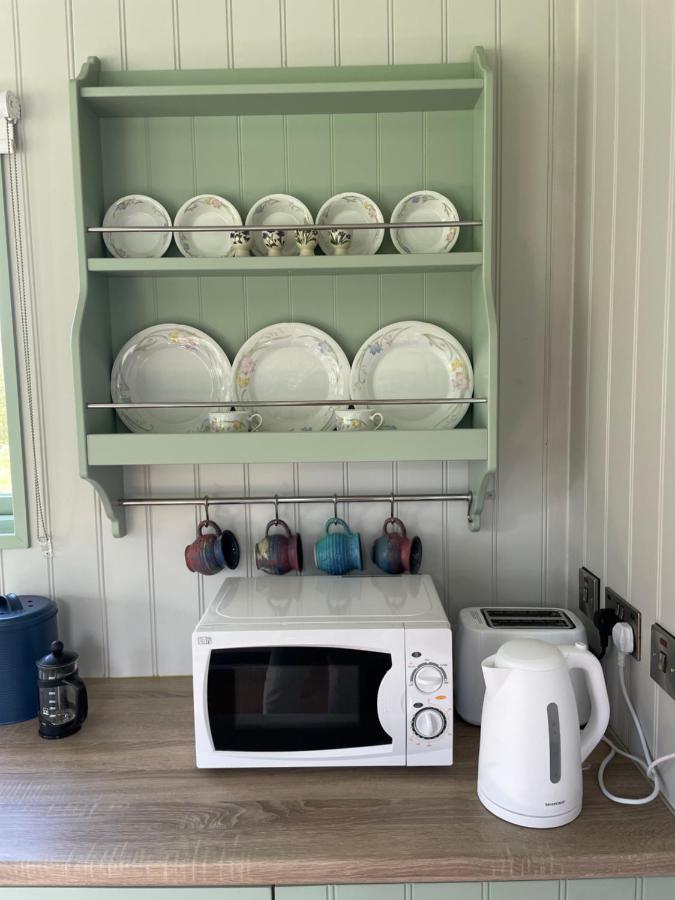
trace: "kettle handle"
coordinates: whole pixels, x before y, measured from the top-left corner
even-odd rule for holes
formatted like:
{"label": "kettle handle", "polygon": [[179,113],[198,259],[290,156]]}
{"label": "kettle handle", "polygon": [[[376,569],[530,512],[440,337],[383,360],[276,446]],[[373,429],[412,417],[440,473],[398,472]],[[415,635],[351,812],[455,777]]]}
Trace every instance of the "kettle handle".
{"label": "kettle handle", "polygon": [[598,659],[587,650],[573,645],[564,645],[557,648],[562,652],[569,669],[583,669],[587,676],[586,680],[590,695],[591,703],[591,711],[589,719],[581,734],[580,746],[581,750],[581,761],[584,761],[600,741],[604,734],[609,723],[610,711],[608,695],[602,667]]}

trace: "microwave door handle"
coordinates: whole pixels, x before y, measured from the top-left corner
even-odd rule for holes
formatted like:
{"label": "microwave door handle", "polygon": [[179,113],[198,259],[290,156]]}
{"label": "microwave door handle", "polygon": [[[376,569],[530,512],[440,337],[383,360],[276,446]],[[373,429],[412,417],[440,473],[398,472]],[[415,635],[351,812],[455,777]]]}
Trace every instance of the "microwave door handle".
{"label": "microwave door handle", "polygon": [[398,739],[402,717],[405,713],[405,691],[399,694],[396,689],[401,680],[400,673],[393,667],[387,671],[380,684],[377,697],[377,710],[380,723],[384,730],[395,743]]}

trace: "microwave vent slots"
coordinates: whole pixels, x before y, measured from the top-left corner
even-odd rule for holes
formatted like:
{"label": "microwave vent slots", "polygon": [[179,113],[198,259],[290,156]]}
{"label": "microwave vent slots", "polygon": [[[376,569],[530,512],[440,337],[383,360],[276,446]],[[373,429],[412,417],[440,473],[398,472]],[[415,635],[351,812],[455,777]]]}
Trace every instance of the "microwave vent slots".
{"label": "microwave vent slots", "polygon": [[529,629],[574,629],[575,625],[563,610],[558,609],[514,608],[482,608],[482,612],[485,622],[490,628]]}

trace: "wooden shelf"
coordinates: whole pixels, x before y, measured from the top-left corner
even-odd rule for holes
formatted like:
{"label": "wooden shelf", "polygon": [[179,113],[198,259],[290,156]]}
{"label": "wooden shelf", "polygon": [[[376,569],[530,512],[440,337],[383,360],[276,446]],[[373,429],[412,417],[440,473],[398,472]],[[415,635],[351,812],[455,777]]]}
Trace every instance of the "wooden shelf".
{"label": "wooden shelf", "polygon": [[88,271],[116,276],[141,275],[163,276],[168,275],[230,275],[331,274],[360,274],[384,272],[405,273],[424,272],[469,271],[481,266],[483,258],[482,252],[459,252],[444,254],[413,254],[409,255],[386,253],[369,256],[337,257],[316,255],[312,257],[241,257],[196,259],[180,257],[165,257],[154,259],[120,259],[108,257],[88,258]]}
{"label": "wooden shelf", "polygon": [[297,433],[197,434],[90,434],[87,438],[88,459],[91,466],[173,464],[271,463],[319,461],[324,462],[340,461],[439,460],[487,460],[487,428],[459,428],[448,431],[383,431],[354,434],[337,432]]}
{"label": "wooden shelf", "polygon": [[[493,77],[481,47],[468,62],[460,64],[231,70],[104,71],[93,56],[71,84],[72,129],[80,291],[73,332],[73,348],[80,473],[96,488],[115,536],[125,534],[125,511],[117,502],[124,494],[125,465],[252,463],[381,460],[468,460],[469,528],[478,531],[483,503],[495,469],[497,440],[497,334],[492,282]],[[232,360],[251,333],[285,319],[325,328],[351,359],[365,340],[385,324],[410,319],[430,321],[457,336],[472,359],[476,395],[487,399],[454,431],[213,435],[151,435],[120,433],[115,411],[88,408],[88,403],[109,398],[111,365],[124,342],[143,328],[166,321],[184,322],[206,331]],[[296,195],[315,213],[332,193],[357,190],[373,198],[388,221],[401,197],[424,186],[450,196],[462,220],[482,221],[483,227],[461,229],[456,249],[448,254],[401,255],[394,251],[389,234],[375,256],[188,259],[175,254],[156,259],[116,259],[106,256],[101,234],[88,232],[114,200],[129,193],[147,193],[162,202],[172,216],[196,189],[226,195],[243,212],[263,195],[281,190]],[[203,278],[232,274],[238,279]]]}
{"label": "wooden shelf", "polygon": [[81,88],[80,95],[95,115],[108,117],[260,115],[350,113],[400,111],[469,110],[474,108],[483,91],[483,79],[475,76],[470,65],[454,65],[367,66],[328,68],[216,70],[181,73],[181,81],[153,72],[133,72],[123,79],[102,72],[98,84]]}

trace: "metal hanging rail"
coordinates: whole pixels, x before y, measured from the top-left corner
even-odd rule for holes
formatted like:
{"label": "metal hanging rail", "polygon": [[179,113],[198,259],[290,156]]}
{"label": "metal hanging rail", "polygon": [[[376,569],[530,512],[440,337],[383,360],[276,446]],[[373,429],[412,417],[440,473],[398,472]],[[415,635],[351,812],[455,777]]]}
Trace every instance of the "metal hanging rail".
{"label": "metal hanging rail", "polygon": [[360,230],[381,230],[410,228],[469,227],[480,227],[483,223],[479,220],[442,220],[431,222],[412,221],[408,222],[355,223],[317,224],[259,225],[213,225],[191,226],[186,225],[130,226],[91,226],[86,229],[90,233],[133,233],[218,232],[247,231],[252,232],[275,231],[298,231],[311,230],[320,231],[343,230],[349,231]]}
{"label": "metal hanging rail", "polygon": [[267,400],[243,401],[238,400],[218,401],[135,402],[113,402],[87,403],[87,409],[149,409],[220,408],[235,406],[241,408],[345,406],[350,405],[358,407],[405,405],[432,405],[443,404],[447,405],[482,404],[488,403],[486,398],[437,398],[358,400],[343,398],[324,400],[291,400],[287,401]]}
{"label": "metal hanging rail", "polygon": [[202,497],[151,498],[147,497],[122,499],[118,500],[119,506],[126,507],[202,506],[206,507],[234,505],[273,505],[276,509],[279,505],[308,504],[331,504],[335,506],[339,503],[387,503],[391,504],[409,502],[440,502],[457,501],[471,503],[472,492],[462,493],[370,494],[344,495],[332,494],[312,496],[307,495],[297,496],[283,496],[279,495],[251,496],[213,497],[209,495]]}

